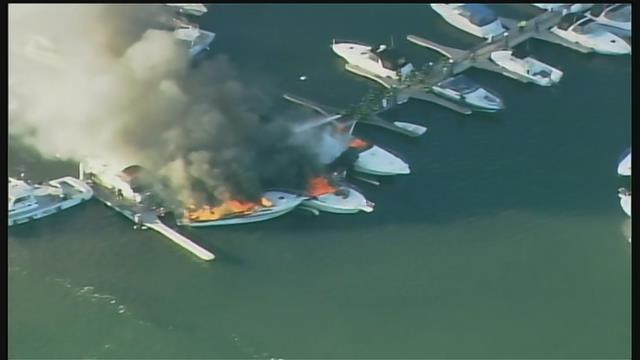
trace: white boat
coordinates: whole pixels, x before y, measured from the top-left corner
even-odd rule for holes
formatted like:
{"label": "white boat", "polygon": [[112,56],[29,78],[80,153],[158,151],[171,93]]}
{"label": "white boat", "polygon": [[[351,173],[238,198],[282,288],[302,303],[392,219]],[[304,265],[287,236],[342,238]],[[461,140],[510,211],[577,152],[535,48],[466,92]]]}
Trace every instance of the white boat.
{"label": "white boat", "polygon": [[188,24],[179,24],[174,32],[174,37],[187,43],[189,47],[189,56],[193,57],[204,50],[208,50],[210,44],[214,39],[216,34],[208,31],[202,30],[195,26]]}
{"label": "white boat", "polygon": [[353,166],[356,171],[368,174],[383,176],[408,174],[411,172],[409,166],[406,162],[390,152],[378,146],[359,138],[354,138],[350,144],[350,148],[358,152],[358,157]]}
{"label": "white boat", "polygon": [[124,167],[115,166],[98,159],[90,159],[80,163],[80,172],[82,179],[86,174],[90,175],[90,180],[98,184],[115,193],[118,193],[121,198],[129,200],[139,204],[142,200],[141,194],[135,191],[130,184],[129,178],[122,170]]}
{"label": "white boat", "polygon": [[166,5],[172,7],[177,8],[180,12],[188,14],[199,16],[207,12],[208,10],[206,6],[200,3],[180,4],[170,3],[172,4],[166,3]]}
{"label": "white boat", "polygon": [[543,86],[550,86],[559,82],[563,75],[562,71],[552,67],[540,61],[528,56],[516,55],[513,50],[499,50],[491,53],[490,58],[495,64],[515,73],[527,78],[534,83]]}
{"label": "white boat", "polygon": [[503,109],[504,105],[501,98],[472,81],[464,75],[458,75],[442,81],[432,87],[433,92],[444,97],[465,103],[477,109],[487,111],[495,111]]}
{"label": "white boat", "polygon": [[397,122],[393,122],[393,124],[401,128],[409,131],[415,134],[420,135],[424,134],[428,129],[428,128],[423,126],[411,123],[406,122],[402,122],[396,121]]}
{"label": "white boat", "polygon": [[586,13],[587,16],[601,24],[609,26],[628,31],[631,31],[631,4],[597,4],[592,7],[590,11]]}
{"label": "white boat", "polygon": [[389,48],[385,45],[381,45],[374,49],[369,45],[352,42],[334,42],[331,46],[332,50],[350,64],[354,65],[381,77],[385,77],[397,80],[403,79],[411,73],[414,68],[412,64],[406,60],[406,57],[394,49]]}
{"label": "white boat", "polygon": [[197,227],[238,224],[255,222],[268,220],[285,214],[293,210],[308,198],[299,195],[277,191],[269,191],[264,193],[262,198],[259,203],[251,203],[232,200],[226,202],[219,206],[215,207],[204,206],[198,209],[193,209],[185,210],[184,217],[177,220],[178,225]]}
{"label": "white boat", "polygon": [[631,176],[631,167],[632,163],[631,158],[631,150],[629,149],[622,155],[624,156],[621,161],[620,160],[618,166],[617,170],[618,174],[624,176]]}
{"label": "white boat", "polygon": [[631,192],[625,189],[626,188],[621,188],[619,189],[618,190],[618,195],[620,199],[620,204],[624,212],[630,217],[631,217]]}
{"label": "white boat", "polygon": [[79,204],[90,199],[93,195],[92,189],[82,181],[72,177],[65,177],[49,181],[49,182],[37,185],[30,185],[23,181],[9,177],[8,198],[8,225],[10,226],[23,223],[50,215]]}
{"label": "white boat", "polygon": [[584,46],[592,49],[596,52],[603,54],[614,55],[631,54],[631,47],[625,40],[607,31],[598,25],[595,20],[581,14],[568,14],[563,16],[559,24],[550,29],[551,32],[571,42],[577,43]]}
{"label": "white boat", "polygon": [[319,210],[333,213],[346,214],[356,213],[362,211],[369,213],[373,211],[375,205],[366,199],[363,195],[350,185],[344,184],[331,184],[329,179],[322,177],[313,178],[306,194],[311,198],[304,200],[303,205]]}
{"label": "white boat", "polygon": [[450,24],[462,30],[479,37],[484,38],[490,38],[495,37],[505,32],[505,28],[503,27],[501,22],[492,10],[485,5],[479,4],[431,4],[432,9],[440,15]]}
{"label": "white boat", "polygon": [[556,11],[566,13],[570,13],[583,12],[591,8],[595,4],[563,4],[555,3],[557,4],[549,3],[536,3],[532,5],[547,11]]}

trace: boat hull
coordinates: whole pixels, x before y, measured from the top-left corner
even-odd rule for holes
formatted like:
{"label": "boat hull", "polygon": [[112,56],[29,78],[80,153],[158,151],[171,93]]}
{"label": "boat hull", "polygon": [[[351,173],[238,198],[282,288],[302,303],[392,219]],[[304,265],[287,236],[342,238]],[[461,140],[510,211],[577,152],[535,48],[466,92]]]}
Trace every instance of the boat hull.
{"label": "boat hull", "polygon": [[457,13],[450,4],[431,4],[432,9],[438,13],[445,21],[461,30],[481,38],[489,38],[497,36],[503,33],[505,30],[499,20],[493,22],[484,26],[477,26],[473,24],[466,18]]}
{"label": "boat hull", "polygon": [[631,153],[630,153],[625,156],[625,157],[619,164],[617,170],[618,174],[622,176],[631,176]]}
{"label": "boat hull", "polygon": [[91,188],[80,180],[70,177],[63,178],[50,181],[51,184],[54,185],[66,182],[75,187],[78,192],[69,199],[60,201],[51,205],[42,207],[27,211],[8,215],[8,226],[16,225],[39,219],[62,211],[80,204],[87,201],[93,197],[93,192]]}
{"label": "boat hull", "polygon": [[362,173],[385,176],[409,174],[411,172],[408,164],[403,161],[399,158],[377,146],[373,146],[371,149],[361,152],[354,164],[354,170]]}
{"label": "boat hull", "polygon": [[263,221],[275,218],[276,217],[284,215],[289,212],[295,209],[295,205],[291,207],[287,208],[277,211],[269,212],[271,213],[258,214],[251,216],[238,217],[234,218],[217,220],[213,221],[193,222],[189,222],[181,220],[177,221],[178,225],[184,226],[195,227],[202,227],[213,226],[226,225],[243,224]]}
{"label": "boat hull", "polygon": [[177,219],[177,224],[182,226],[199,227],[241,224],[257,222],[268,220],[284,215],[293,210],[308,198],[287,193],[277,192],[266,192],[263,196],[273,203],[273,207],[264,209],[252,214],[246,215],[219,219],[208,221],[193,221],[182,219]]}
{"label": "boat hull", "polygon": [[630,217],[631,217],[631,195],[619,195],[620,199],[620,204],[624,212]]}

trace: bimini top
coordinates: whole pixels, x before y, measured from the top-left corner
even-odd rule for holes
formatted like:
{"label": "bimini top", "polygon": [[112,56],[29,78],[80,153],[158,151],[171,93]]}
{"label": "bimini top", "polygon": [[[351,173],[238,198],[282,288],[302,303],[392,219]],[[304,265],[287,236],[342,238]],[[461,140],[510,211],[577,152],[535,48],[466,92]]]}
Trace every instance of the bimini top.
{"label": "bimini top", "polygon": [[471,93],[479,89],[481,87],[477,84],[464,75],[457,75],[459,76],[452,77],[444,80],[437,85],[441,87],[447,88],[460,93],[465,94]]}
{"label": "bimini top", "polygon": [[498,19],[494,12],[488,7],[484,5],[480,4],[466,4],[461,7],[462,10],[460,14],[469,20],[473,24],[477,26],[485,26],[490,24],[494,22]]}
{"label": "bimini top", "polygon": [[375,52],[381,60],[383,67],[392,70],[398,70],[405,66],[408,62],[403,54],[394,49],[384,48]]}

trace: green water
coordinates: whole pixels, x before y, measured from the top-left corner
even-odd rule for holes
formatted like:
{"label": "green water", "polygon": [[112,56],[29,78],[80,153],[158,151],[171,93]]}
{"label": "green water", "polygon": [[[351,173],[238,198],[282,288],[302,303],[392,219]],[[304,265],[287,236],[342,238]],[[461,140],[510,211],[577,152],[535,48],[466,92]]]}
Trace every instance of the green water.
{"label": "green water", "polygon": [[[535,57],[566,72],[558,87],[546,88],[521,83],[493,73],[469,71],[467,75],[503,95],[508,108],[500,113],[463,116],[428,103],[412,101],[384,115],[390,120],[420,123],[430,128],[424,136],[415,140],[364,125],[358,132],[403,155],[411,164],[412,174],[385,181],[381,187],[357,183],[377,207],[373,214],[313,216],[301,211],[267,222],[231,227],[196,229],[184,233],[219,256],[213,263],[203,263],[156,233],[133,231],[131,222],[95,201],[27,225],[11,228],[8,241],[8,345],[11,358],[435,358],[630,358],[631,348],[631,271],[630,220],[621,210],[615,190],[631,181],[616,174],[618,157],[631,143],[631,58],[582,54],[560,46],[532,41],[529,45]],[[471,47],[479,40],[446,24],[427,5],[216,5],[202,18],[201,26],[218,34],[211,51],[229,56],[243,77],[272,96],[278,107],[296,109],[278,102],[277,93],[288,91],[341,107],[355,101],[376,85],[346,72],[340,59],[328,49],[333,37],[375,43],[393,41],[417,66],[437,56],[404,40],[409,33],[461,48]],[[76,173],[73,164],[44,161],[10,143],[9,172],[23,165],[35,180]],[[500,14],[529,17],[537,13],[534,8],[505,6]]]}

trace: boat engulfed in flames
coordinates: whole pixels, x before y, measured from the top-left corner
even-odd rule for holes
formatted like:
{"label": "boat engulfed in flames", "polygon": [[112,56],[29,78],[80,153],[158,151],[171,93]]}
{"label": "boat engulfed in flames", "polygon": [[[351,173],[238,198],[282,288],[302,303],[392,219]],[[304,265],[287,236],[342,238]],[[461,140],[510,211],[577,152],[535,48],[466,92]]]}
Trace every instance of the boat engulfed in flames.
{"label": "boat engulfed in flames", "polygon": [[360,211],[371,212],[374,210],[374,204],[366,199],[363,195],[352,187],[346,184],[333,185],[326,177],[316,177],[311,180],[307,193],[311,198],[304,201],[304,205],[322,211],[344,214],[356,213]]}
{"label": "boat engulfed in flames", "polygon": [[256,203],[252,202],[235,200],[229,200],[217,206],[202,205],[201,207],[191,206],[185,210],[182,218],[177,220],[178,225],[195,227],[204,226],[229,225],[262,221],[274,218],[285,214],[291,211],[304,201],[306,197],[278,191],[269,191],[264,193],[262,198]]}

